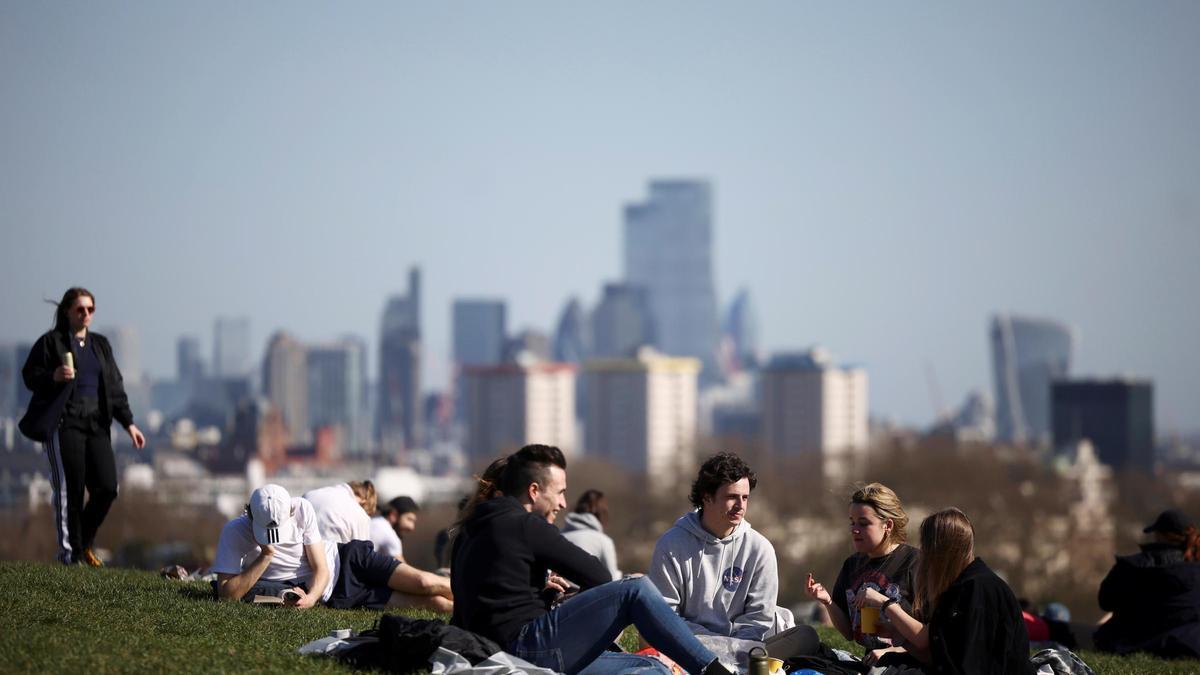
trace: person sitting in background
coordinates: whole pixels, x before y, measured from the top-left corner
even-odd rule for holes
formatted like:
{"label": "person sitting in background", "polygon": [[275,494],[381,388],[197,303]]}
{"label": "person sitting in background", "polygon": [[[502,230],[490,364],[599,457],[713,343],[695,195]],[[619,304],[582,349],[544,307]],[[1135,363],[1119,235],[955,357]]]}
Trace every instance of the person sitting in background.
{"label": "person sitting in background", "polygon": [[[919,668],[931,673],[955,675],[997,675],[1032,674],[1037,670],[1030,662],[1029,641],[1019,604],[1010,587],[974,554],[974,532],[968,517],[955,507],[928,516],[921,524],[921,551],[916,574],[916,592],[912,614],[896,599],[868,586],[864,587],[855,600],[859,611],[866,607],[876,608],[905,639],[905,646],[872,650],[863,661],[868,665],[900,665]],[[927,619],[924,624],[913,615]]]}
{"label": "person sitting in background", "polygon": [[1111,618],[1097,629],[1094,635],[1096,649],[1123,655],[1142,650],[1161,657],[1200,657],[1200,535],[1190,519],[1181,511],[1172,509],[1162,513],[1144,532],[1153,533],[1155,541],[1141,545],[1140,553],[1117,557],[1116,563],[1100,585],[1099,604],[1103,610],[1112,612]]}
{"label": "person sitting in background", "polygon": [[282,486],[270,484],[254,490],[244,513],[228,522],[222,530],[211,571],[218,575],[214,585],[218,599],[252,601],[256,595],[282,596],[289,591],[293,594],[289,604],[306,609],[322,602],[336,608],[365,607],[375,609],[399,607],[418,607],[444,612],[451,612],[454,606],[443,578],[414,570],[392,557],[375,553],[369,541],[357,540],[338,542],[322,538],[318,524],[319,518],[313,504],[303,497],[292,498]]}
{"label": "person sitting in background", "polygon": [[856,490],[849,499],[849,531],[855,553],[844,561],[831,594],[809,574],[806,589],[808,595],[826,607],[832,623],[845,638],[863,645],[867,651],[892,646],[898,636],[887,622],[878,623],[873,631],[863,631],[861,614],[855,602],[864,589],[873,588],[896,600],[906,611],[911,612],[914,598],[914,575],[917,567],[918,551],[906,543],[906,529],[909,519],[896,492],[879,483],[871,483]]}
{"label": "person sitting in background", "polygon": [[611,572],[613,580],[619,580],[622,575],[617,565],[617,559],[614,542],[604,531],[608,523],[608,507],[604,493],[598,490],[590,489],[584,492],[578,500],[573,513],[567,514],[563,534],[566,539],[590,554],[598,558]]}
{"label": "person sitting in background", "polygon": [[343,544],[352,540],[371,540],[370,516],[375,512],[377,497],[373,482],[369,481],[353,481],[307,491],[302,497],[313,505],[318,517],[318,528],[323,539]]}
{"label": "person sitting in background", "polygon": [[372,518],[370,522],[370,539],[375,545],[376,550],[404,562],[402,539],[405,535],[415,530],[419,505],[409,496],[398,496],[393,499],[382,509],[382,513]]}
{"label": "person sitting in background", "polygon": [[702,465],[693,484],[689,498],[694,509],[681,517],[657,542],[648,575],[670,607],[682,617],[695,634],[762,641],[775,626],[778,585],[777,561],[773,545],[746,520],[751,493],[757,484],[756,475],[741,458],[731,453],[718,453]]}

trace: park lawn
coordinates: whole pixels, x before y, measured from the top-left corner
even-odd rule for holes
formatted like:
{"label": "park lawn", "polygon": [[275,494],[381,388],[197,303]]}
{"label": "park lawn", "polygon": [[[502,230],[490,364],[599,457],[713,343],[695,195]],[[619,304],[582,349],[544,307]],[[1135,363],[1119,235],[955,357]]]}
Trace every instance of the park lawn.
{"label": "park lawn", "polygon": [[[0,571],[0,672],[344,672],[348,669],[331,659],[296,655],[298,646],[340,628],[367,629],[373,627],[382,612],[318,608],[302,611],[212,601],[208,584],[163,580],[151,572],[3,562]],[[1200,661],[1167,661],[1144,656],[1123,658],[1085,652],[1080,655],[1098,674],[1141,675],[1200,673]],[[822,639],[833,646],[859,655],[862,651],[841,638],[832,628],[821,627]],[[404,612],[411,616],[430,618],[436,616],[426,612]],[[628,646],[637,643],[631,632],[621,641]]]}

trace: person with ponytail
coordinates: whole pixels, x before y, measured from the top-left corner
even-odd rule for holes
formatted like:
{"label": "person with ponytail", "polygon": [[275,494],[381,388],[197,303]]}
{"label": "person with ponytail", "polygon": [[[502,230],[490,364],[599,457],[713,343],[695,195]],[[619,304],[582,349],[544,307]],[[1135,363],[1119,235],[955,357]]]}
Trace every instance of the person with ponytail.
{"label": "person with ponytail", "polygon": [[920,526],[921,551],[917,569],[913,612],[908,612],[898,601],[868,587],[856,599],[859,608],[876,606],[906,640],[905,646],[874,650],[863,660],[869,665],[903,665],[931,673],[957,675],[995,675],[1032,674],[1037,670],[1030,662],[1028,637],[1018,601],[1008,585],[974,554],[974,530],[967,516],[957,508],[948,508],[928,516]]}
{"label": "person with ponytail", "polygon": [[[96,534],[118,493],[117,476],[110,432],[114,418],[127,431],[135,448],[144,448],[145,438],[134,422],[123,384],[123,380],[107,338],[90,330],[96,306],[94,295],[82,287],[69,288],[56,307],[54,328],[36,340],[22,368],[23,383],[32,393],[27,411],[18,424],[23,435],[42,444],[49,459],[58,559],[62,564],[104,565],[92,550]],[[89,499],[84,503],[85,487]]]}
{"label": "person with ponytail", "polygon": [[1140,651],[1166,658],[1200,658],[1200,535],[1190,518],[1177,509],[1162,512],[1155,521],[1144,529],[1144,533],[1154,534],[1154,541],[1141,545],[1141,553],[1118,557],[1114,566],[1099,587],[1099,604],[1103,610],[1112,612],[1112,617],[1094,633],[1096,649],[1123,655]]}

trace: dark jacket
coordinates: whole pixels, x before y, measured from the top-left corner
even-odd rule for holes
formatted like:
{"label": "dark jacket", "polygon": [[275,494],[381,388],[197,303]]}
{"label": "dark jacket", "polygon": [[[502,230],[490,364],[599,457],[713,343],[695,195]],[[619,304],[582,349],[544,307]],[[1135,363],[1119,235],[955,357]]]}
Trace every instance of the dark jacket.
{"label": "dark jacket", "polygon": [[[53,372],[65,362],[65,355],[70,349],[75,356],[75,363],[79,362],[77,342],[61,332],[53,330],[41,336],[32,347],[22,370],[24,384],[33,393],[25,414],[18,424],[21,432],[33,441],[46,442],[57,427],[66,404],[75,388],[76,381],[58,382],[53,381]],[[133,417],[123,385],[123,380],[108,340],[98,333],[88,332],[101,367],[100,398],[101,425],[107,429],[114,418],[125,428],[133,423]]]}
{"label": "dark jacket", "polygon": [[451,572],[451,582],[455,600],[451,624],[484,636],[506,647],[517,637],[521,628],[549,611],[542,593],[548,568],[587,589],[611,581],[610,573],[599,560],[568,541],[557,528],[541,517],[530,513],[513,497],[500,497],[479,504],[475,512],[463,525],[453,544]]}
{"label": "dark jacket", "polygon": [[1119,654],[1143,651],[1164,657],[1200,657],[1200,562],[1185,562],[1181,548],[1168,544],[1156,543],[1143,545],[1139,554],[1117,557],[1115,565],[1103,581],[1099,590],[1099,604],[1102,609],[1113,612],[1113,616],[1095,632],[1095,644],[1098,649]]}
{"label": "dark jacket", "polygon": [[1030,664],[1029,641],[1019,605],[1009,586],[985,565],[982,559],[976,558],[939,597],[929,623],[930,648],[933,666],[929,672],[940,675],[988,675],[1031,674],[1036,671]]}

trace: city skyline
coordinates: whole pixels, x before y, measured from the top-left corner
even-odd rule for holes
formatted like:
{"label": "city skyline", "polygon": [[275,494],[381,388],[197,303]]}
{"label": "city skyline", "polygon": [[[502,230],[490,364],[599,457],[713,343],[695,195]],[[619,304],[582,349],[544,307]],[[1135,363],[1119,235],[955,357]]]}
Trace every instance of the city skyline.
{"label": "city skyline", "polygon": [[405,271],[414,264],[424,270],[422,382],[434,389],[447,382],[453,298],[504,297],[512,332],[532,326],[550,334],[568,297],[594,307],[603,283],[621,277],[621,208],[643,199],[649,180],[700,178],[713,184],[714,285],[721,314],[739,288],[749,288],[760,320],[760,344],[767,354],[820,344],[870,372],[872,413],[920,425],[935,419],[924,376],[931,366],[948,407],[992,386],[987,326],[996,312],[1052,318],[1079,331],[1072,373],[1082,376],[1134,375],[1154,379],[1158,430],[1167,433],[1200,428],[1200,368],[1188,348],[1200,325],[1190,294],[1200,286],[1200,129],[1200,86],[1190,72],[1200,53],[1193,31],[1200,9],[1192,5],[1029,4],[995,8],[808,8],[769,3],[760,9],[534,5],[521,8],[363,8],[168,7],[131,3],[118,8],[11,5],[0,8],[0,194],[1,342],[28,343],[50,326],[48,299],[79,283],[97,293],[97,325],[137,328],[144,372],[172,376],[178,335],[211,336],[216,316],[249,316],[253,365],[277,328],[313,343],[352,333],[367,339],[368,373],[377,373],[379,318],[388,296],[405,291]]}

